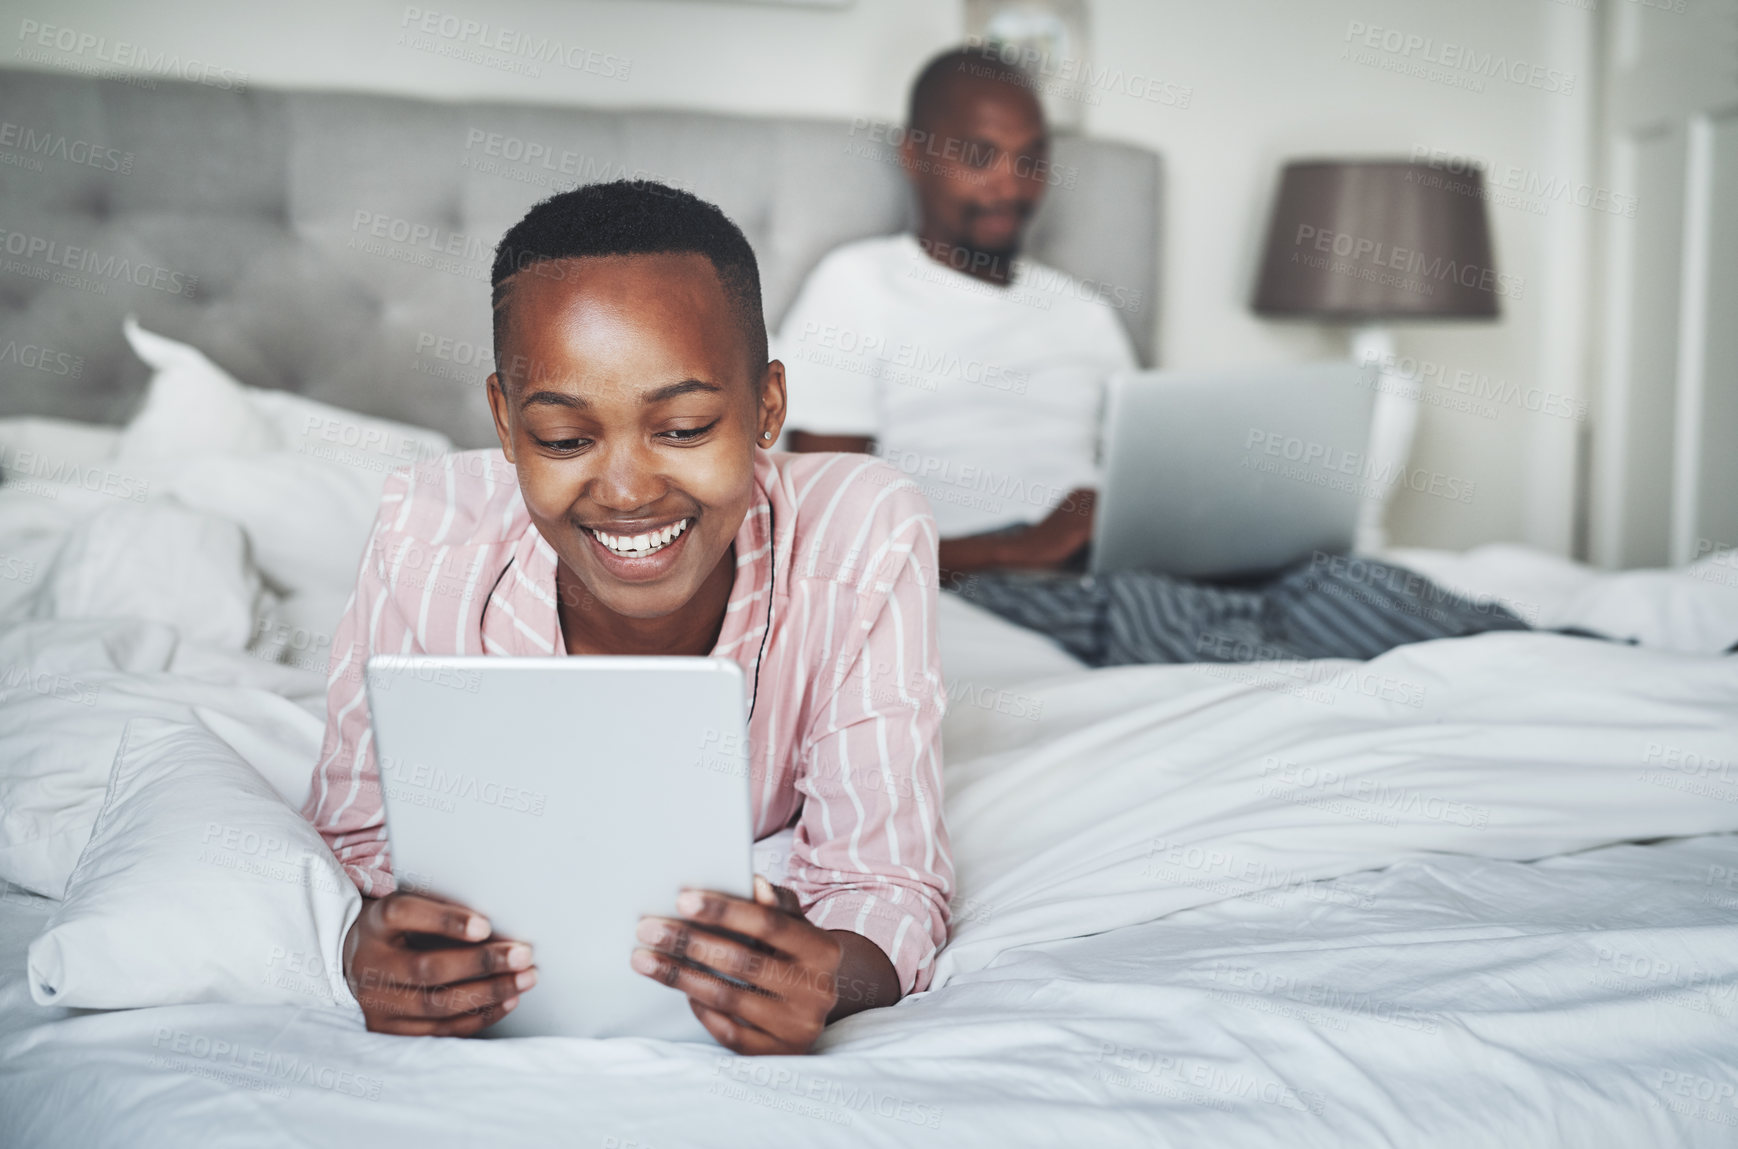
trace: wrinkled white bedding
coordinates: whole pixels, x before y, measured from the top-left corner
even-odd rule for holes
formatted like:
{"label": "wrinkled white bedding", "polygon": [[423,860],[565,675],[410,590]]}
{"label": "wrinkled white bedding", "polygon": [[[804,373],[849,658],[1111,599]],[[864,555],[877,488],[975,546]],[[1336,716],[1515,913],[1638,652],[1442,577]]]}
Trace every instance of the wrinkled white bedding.
{"label": "wrinkled white bedding", "polygon": [[[1460,557],[1411,552],[1403,560],[1466,589],[1536,608],[1554,625],[1584,625],[1642,639],[1641,648],[1547,635],[1499,635],[1406,648],[1372,662],[1078,670],[1062,652],[956,601],[942,610],[944,662],[955,699],[946,724],[950,819],[960,880],[955,933],[932,992],[832,1028],[822,1058],[743,1061],[706,1048],[645,1042],[404,1040],[367,1034],[348,1010],[199,1004],[81,1015],[32,1003],[23,956],[52,903],[13,885],[0,896],[0,1144],[571,1144],[631,1146],[833,1144],[1730,1144],[1738,1133],[1738,923],[1738,658],[1716,657],[1738,590],[1696,569],[1653,576],[1538,577],[1540,556],[1502,548]],[[124,721],[140,713],[204,722],[297,803],[320,735],[322,643],[348,589],[329,575],[353,523],[292,516],[296,545],[321,547],[321,563],[295,564],[290,531],[262,546],[274,509],[238,498],[294,498],[294,484],[248,485],[240,455],[225,467],[223,513],[177,498],[175,515],[210,515],[202,530],[139,530],[190,482],[162,459],[144,500],[82,490],[57,499],[13,481],[0,488],[0,552],[30,565],[30,579],[0,580],[0,661],[9,675],[0,715],[0,862],[32,828],[59,832],[58,852],[34,850],[42,890],[95,814]],[[0,455],[12,469],[19,436],[100,469],[119,469],[89,430],[0,424]],[[108,584],[154,590],[155,621],[102,618]],[[115,524],[68,552],[63,544],[102,507]],[[233,608],[255,620],[244,644],[212,622]]]}
{"label": "wrinkled white bedding", "polygon": [[[832,1027],[819,1058],[743,1060],[701,1047],[626,1041],[411,1041],[369,1034],[333,1011],[273,1006],[186,1006],[73,1016],[32,1006],[17,977],[0,979],[0,1141],[33,1146],[581,1145],[649,1147],[755,1145],[1167,1145],[1718,1146],[1734,1141],[1738,1003],[1738,836],[1716,835],[1653,846],[1620,846],[1529,864],[1452,856],[1179,913],[1157,922],[1024,951],[948,987]],[[14,970],[44,909],[21,901],[0,915],[0,965]]]}

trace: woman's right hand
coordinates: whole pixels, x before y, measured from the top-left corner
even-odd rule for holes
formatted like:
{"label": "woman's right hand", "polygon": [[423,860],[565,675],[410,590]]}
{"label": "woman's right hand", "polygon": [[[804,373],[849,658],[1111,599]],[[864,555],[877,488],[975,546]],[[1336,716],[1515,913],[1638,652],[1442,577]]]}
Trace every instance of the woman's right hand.
{"label": "woman's right hand", "polygon": [[417,894],[395,893],[380,899],[365,899],[361,913],[346,936],[343,953],[346,980],[362,1007],[369,1031],[407,1035],[470,1036],[499,1020],[516,1006],[520,995],[537,982],[529,943],[493,938],[487,919],[464,906]]}

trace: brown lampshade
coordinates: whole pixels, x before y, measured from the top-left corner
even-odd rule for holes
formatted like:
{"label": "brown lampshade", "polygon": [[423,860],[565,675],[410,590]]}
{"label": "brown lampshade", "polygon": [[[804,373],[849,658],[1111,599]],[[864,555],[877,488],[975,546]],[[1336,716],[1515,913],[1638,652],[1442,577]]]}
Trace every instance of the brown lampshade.
{"label": "brown lampshade", "polygon": [[1457,174],[1419,162],[1370,160],[1292,162],[1285,166],[1268,234],[1254,308],[1258,314],[1352,321],[1398,318],[1492,318],[1498,315],[1498,295],[1519,294],[1519,280],[1497,273],[1492,256],[1482,173],[1476,168]]}

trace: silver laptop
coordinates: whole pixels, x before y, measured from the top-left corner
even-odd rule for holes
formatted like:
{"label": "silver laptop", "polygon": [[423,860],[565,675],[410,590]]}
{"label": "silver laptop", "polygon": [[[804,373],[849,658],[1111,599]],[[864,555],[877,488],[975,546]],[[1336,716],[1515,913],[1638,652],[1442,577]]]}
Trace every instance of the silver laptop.
{"label": "silver laptop", "polygon": [[443,657],[379,655],[367,660],[366,683],[395,876],[404,890],[448,896],[489,917],[497,935],[532,942],[540,980],[489,1035],[634,1036],[711,1042],[682,994],[634,972],[629,965],[638,919],[646,913],[674,916],[675,897],[684,885],[750,896],[752,836],[743,676],[736,662],[704,657]]}
{"label": "silver laptop", "polygon": [[1370,474],[1368,446],[1376,383],[1375,367],[1339,362],[1233,371],[1176,371],[1125,373],[1111,378],[1106,412],[1104,478],[1098,496],[1089,569],[1095,574],[1139,567],[1188,578],[1239,578],[1268,573],[1319,552],[1344,553],[1352,547],[1362,498],[1385,476]]}

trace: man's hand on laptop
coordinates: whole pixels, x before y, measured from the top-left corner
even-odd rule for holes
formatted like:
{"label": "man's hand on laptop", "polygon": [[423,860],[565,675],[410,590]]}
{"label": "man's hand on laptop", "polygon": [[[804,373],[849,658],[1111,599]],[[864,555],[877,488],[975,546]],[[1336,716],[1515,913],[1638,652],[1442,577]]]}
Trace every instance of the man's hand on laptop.
{"label": "man's hand on laptop", "polygon": [[1014,538],[1016,542],[1011,551],[1007,566],[1050,570],[1059,569],[1091,542],[1096,494],[1092,489],[1075,489],[1042,520]]}
{"label": "man's hand on laptop", "polygon": [[1091,541],[1093,529],[1095,491],[1081,487],[1070,492],[1043,520],[1020,530],[941,540],[940,563],[944,587],[954,584],[960,576],[996,569],[1060,570]]}
{"label": "man's hand on laptop", "polygon": [[407,1035],[470,1036],[498,1020],[516,1007],[520,995],[537,982],[530,944],[491,937],[487,919],[462,905],[401,891],[379,899],[365,899],[362,911],[346,937],[343,950],[345,978],[363,1009],[369,1031]]}
{"label": "man's hand on laptop", "polygon": [[642,917],[630,963],[636,971],[686,994],[695,1015],[720,1044],[739,1054],[776,1055],[807,1054],[829,1022],[866,1009],[895,1003],[900,997],[896,970],[875,942],[849,931],[821,929],[803,917],[796,893],[756,876],[754,900],[709,891],[683,890],[676,905],[683,918]]}

